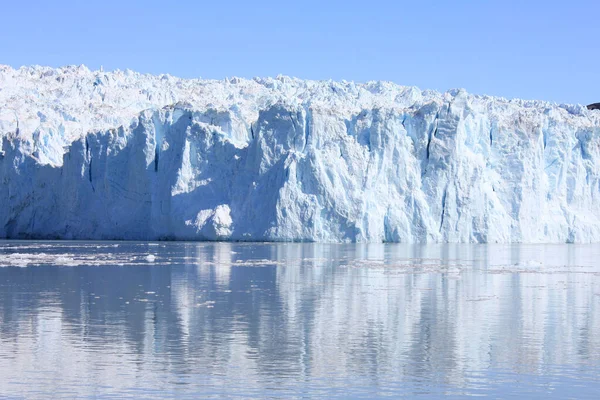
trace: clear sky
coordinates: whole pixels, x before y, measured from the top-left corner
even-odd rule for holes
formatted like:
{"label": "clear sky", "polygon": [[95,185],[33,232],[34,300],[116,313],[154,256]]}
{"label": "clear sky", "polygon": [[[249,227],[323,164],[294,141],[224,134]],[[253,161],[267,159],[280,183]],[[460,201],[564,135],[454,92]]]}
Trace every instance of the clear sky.
{"label": "clear sky", "polygon": [[584,104],[600,101],[600,1],[479,0],[347,1],[328,0],[314,1],[258,0],[102,1],[2,1],[0,31],[0,63],[17,66],[34,64],[56,66],[82,63],[95,70],[103,65],[105,70],[129,68],[140,72],[165,73],[183,77],[219,78],[287,75],[310,79],[382,80],[444,91],[451,88],[464,88],[473,93]]}

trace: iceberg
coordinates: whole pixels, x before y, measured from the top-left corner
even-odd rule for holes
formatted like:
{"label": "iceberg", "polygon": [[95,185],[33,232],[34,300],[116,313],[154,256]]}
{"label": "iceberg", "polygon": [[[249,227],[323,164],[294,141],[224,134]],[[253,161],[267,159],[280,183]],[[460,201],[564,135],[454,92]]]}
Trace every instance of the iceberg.
{"label": "iceberg", "polygon": [[1,238],[365,242],[528,242],[600,242],[600,112],[581,106],[473,95],[459,89],[442,93],[382,82],[310,81],[287,77],[219,80],[181,79],[166,75],[145,75],[130,71],[91,71],[83,65],[58,68],[0,66],[0,232]]}

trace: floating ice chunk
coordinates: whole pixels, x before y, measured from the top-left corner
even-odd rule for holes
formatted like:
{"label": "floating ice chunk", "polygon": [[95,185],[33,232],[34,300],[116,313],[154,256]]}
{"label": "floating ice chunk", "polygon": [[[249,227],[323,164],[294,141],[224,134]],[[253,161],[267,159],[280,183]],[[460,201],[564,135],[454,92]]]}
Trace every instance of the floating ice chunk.
{"label": "floating ice chunk", "polygon": [[1,260],[0,264],[4,264],[8,266],[27,267],[29,263],[29,261],[28,257],[24,254],[17,253],[13,253],[8,255]]}
{"label": "floating ice chunk", "polygon": [[74,266],[78,264],[72,257],[69,257],[64,255],[60,255],[54,259],[53,262],[55,265],[70,266]]}

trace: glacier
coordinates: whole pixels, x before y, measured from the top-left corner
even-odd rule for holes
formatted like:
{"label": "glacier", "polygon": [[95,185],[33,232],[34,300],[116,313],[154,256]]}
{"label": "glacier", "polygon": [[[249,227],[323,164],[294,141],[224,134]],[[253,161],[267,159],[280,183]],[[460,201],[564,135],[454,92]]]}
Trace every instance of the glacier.
{"label": "glacier", "polygon": [[149,75],[129,71],[92,71],[82,65],[59,68],[0,66],[0,205],[0,238],[366,242],[528,242],[600,242],[600,113],[581,106],[473,95],[461,89],[442,93],[383,82],[310,81],[287,77],[219,80],[183,79],[167,75]]}

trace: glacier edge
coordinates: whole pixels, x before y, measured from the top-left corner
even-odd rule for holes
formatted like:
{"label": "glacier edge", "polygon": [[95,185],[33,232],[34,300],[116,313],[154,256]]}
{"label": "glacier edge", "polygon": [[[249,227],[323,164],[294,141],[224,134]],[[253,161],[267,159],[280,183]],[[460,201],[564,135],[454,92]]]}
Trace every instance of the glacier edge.
{"label": "glacier edge", "polygon": [[574,106],[470,95],[461,89],[442,94],[380,82],[361,83],[304,81],[286,77],[270,79],[207,81],[135,74],[131,71],[107,73],[79,67],[52,68],[32,67],[17,69],[0,67],[0,175],[4,183],[0,198],[0,238],[229,240],[399,242],[600,242],[599,194],[600,112]]}

